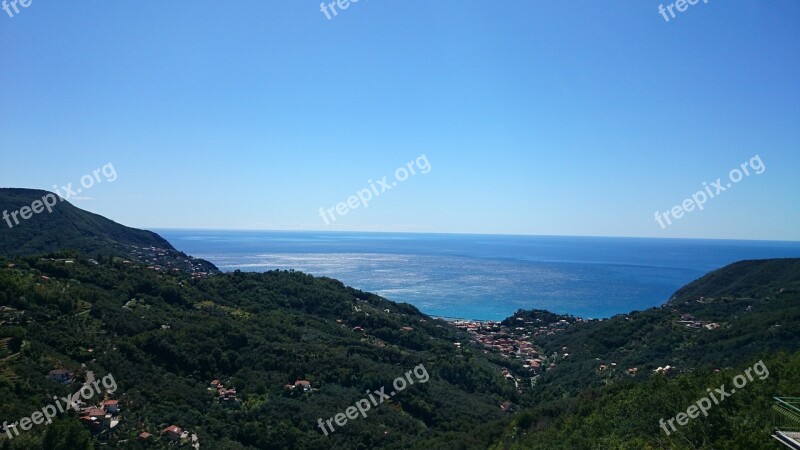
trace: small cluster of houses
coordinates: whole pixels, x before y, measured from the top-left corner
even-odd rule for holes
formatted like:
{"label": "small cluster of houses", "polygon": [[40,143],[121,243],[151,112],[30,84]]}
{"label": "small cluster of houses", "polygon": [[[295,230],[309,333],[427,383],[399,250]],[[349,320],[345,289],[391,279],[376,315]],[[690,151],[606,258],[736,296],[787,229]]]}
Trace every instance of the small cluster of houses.
{"label": "small cluster of houses", "polygon": [[691,314],[682,314],[678,323],[692,329],[700,329],[705,328],[708,330],[714,330],[720,327],[718,323],[712,322],[706,323],[697,319]]}
{"label": "small cluster of houses", "polygon": [[653,370],[654,373],[659,374],[665,374],[670,373],[673,369],[674,371],[675,367],[668,365],[667,365],[663,367],[659,367]]}
{"label": "small cluster of houses", "polygon": [[[617,367],[617,363],[613,362],[607,364],[600,364],[598,368],[599,373],[605,372],[614,373]],[[638,373],[639,370],[638,367],[631,367],[626,370],[627,375],[634,376]],[[595,358],[595,360],[599,360],[599,358]]]}
{"label": "small cluster of houses", "polygon": [[[85,404],[82,400],[77,403],[79,413],[81,414],[80,421],[89,428],[91,432],[98,433],[116,427],[122,419],[119,417],[120,409],[119,400],[106,398],[98,405]],[[75,379],[74,373],[66,369],[61,368],[52,370],[48,373],[47,378],[51,381],[63,384],[71,384]],[[78,397],[76,393],[74,397]]]}
{"label": "small cluster of houses", "polygon": [[298,380],[293,384],[288,384],[284,386],[284,389],[288,391],[292,391],[296,389],[300,389],[304,393],[312,391],[311,382],[306,380]]}
{"label": "small cluster of houses", "polygon": [[96,433],[104,430],[111,429],[117,426],[121,420],[119,416],[120,409],[119,400],[107,399],[102,401],[99,405],[90,405],[81,409],[81,414],[80,421],[89,428],[92,432]]}
{"label": "small cluster of houses", "polygon": [[210,386],[217,391],[218,395],[217,399],[220,405],[231,406],[236,404],[238,400],[237,397],[237,391],[233,389],[226,388],[223,383],[216,379],[211,381]]}
{"label": "small cluster of houses", "polygon": [[[55,262],[61,264],[70,265],[75,263],[76,262],[72,259],[60,258],[41,258],[38,260],[42,261],[46,261]],[[9,267],[13,267],[13,265],[9,265]]]}
{"label": "small cluster of houses", "polygon": [[[536,375],[542,370],[543,361],[539,353],[530,341],[531,335],[524,327],[507,327],[496,321],[472,321],[458,320],[453,322],[455,326],[470,333],[475,341],[488,350],[496,351],[505,357],[520,359],[524,363],[523,367],[527,368]],[[461,345],[457,343],[457,348]]]}
{"label": "small cluster of houses", "polygon": [[[186,255],[171,249],[155,247],[146,247],[130,246],[130,254],[132,259],[136,262],[146,264],[148,269],[155,271],[182,271],[191,274],[193,278],[203,278],[212,275],[209,271],[209,267],[200,260]],[[132,262],[127,260],[122,263],[129,264]]]}
{"label": "small cluster of houses", "polygon": [[[200,444],[198,436],[175,425],[170,425],[162,430],[159,437],[169,445],[186,444],[188,443],[197,450],[200,448]],[[139,436],[139,441],[149,441],[151,437],[151,433],[143,432]]]}

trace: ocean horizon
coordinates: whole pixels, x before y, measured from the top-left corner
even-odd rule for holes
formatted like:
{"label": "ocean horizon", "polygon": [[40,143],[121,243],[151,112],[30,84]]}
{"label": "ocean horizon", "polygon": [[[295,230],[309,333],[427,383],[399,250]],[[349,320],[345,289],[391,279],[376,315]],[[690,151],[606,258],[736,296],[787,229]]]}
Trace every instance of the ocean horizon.
{"label": "ocean horizon", "polygon": [[602,318],[661,305],[679,288],[711,271],[740,260],[800,257],[800,242],[690,239],[451,234],[381,232],[269,231],[153,229],[179,250],[211,262],[224,271],[264,271],[293,269],[314,275],[335,278],[352,287],[374,293],[393,301],[410,303],[428,315],[479,320],[502,320],[520,309],[540,309],[587,318]]}

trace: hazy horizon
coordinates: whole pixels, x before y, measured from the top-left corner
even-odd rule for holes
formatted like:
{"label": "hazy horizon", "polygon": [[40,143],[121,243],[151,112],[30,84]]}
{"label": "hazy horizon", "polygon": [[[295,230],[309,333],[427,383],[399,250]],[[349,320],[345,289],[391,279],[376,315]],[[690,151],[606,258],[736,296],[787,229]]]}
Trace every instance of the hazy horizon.
{"label": "hazy horizon", "polygon": [[583,235],[537,234],[492,233],[488,232],[484,233],[458,232],[401,231],[361,230],[344,230],[318,229],[298,230],[276,229],[216,228],[158,227],[149,227],[145,226],[141,229],[157,232],[161,230],[182,231],[213,231],[236,232],[283,232],[290,233],[294,232],[301,233],[355,233],[396,234],[446,235],[507,236],[536,237],[563,237],[588,238],[633,239],[672,239],[677,240],[746,241],[769,242],[800,242],[800,240],[748,239],[712,238],[640,236]]}

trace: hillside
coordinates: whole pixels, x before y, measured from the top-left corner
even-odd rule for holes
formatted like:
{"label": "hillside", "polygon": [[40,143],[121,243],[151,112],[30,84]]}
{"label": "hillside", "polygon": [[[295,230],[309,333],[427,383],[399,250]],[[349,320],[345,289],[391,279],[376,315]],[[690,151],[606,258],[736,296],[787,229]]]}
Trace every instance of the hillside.
{"label": "hillside", "polygon": [[[787,422],[773,410],[774,397],[796,397],[800,390],[800,353],[787,354],[781,352],[750,359],[745,364],[717,372],[704,370],[672,376],[654,375],[642,380],[626,380],[602,388],[589,390],[578,396],[545,403],[518,415],[507,425],[503,437],[494,441],[491,450],[574,449],[728,449],[747,450],[762,449],[777,450],[786,449],[771,438],[776,426],[797,430],[797,423]],[[694,405],[696,417],[689,417],[683,425],[675,421],[675,417],[688,411]],[[729,396],[717,395],[720,388]],[[697,407],[699,403],[705,410],[705,414]],[[672,418],[674,430],[668,422]],[[748,370],[753,379],[747,379]],[[712,400],[709,391],[715,394]]]}
{"label": "hillside", "polygon": [[[141,266],[116,263],[95,265],[79,258],[72,263],[33,258],[0,261],[0,305],[4,305],[0,341],[7,344],[0,358],[0,420],[16,420],[45,405],[52,394],[64,395],[80,387],[80,381],[61,387],[44,377],[52,369],[67,369],[82,380],[86,373],[113,374],[120,388],[115,398],[122,400],[123,420],[105,440],[133,439],[144,430],[156,435],[171,423],[196,432],[205,448],[405,448],[423,440],[446,435],[469,441],[469,432],[487,420],[502,418],[501,402],[519,397],[490,358],[464,344],[461,350],[453,342],[469,342],[462,332],[405,304],[395,304],[374,295],[348,288],[334,280],[314,277],[297,272],[231,273],[200,279],[180,272],[162,273]],[[373,410],[365,420],[356,420],[327,437],[319,430],[317,420],[331,418],[365,396],[365,390],[376,390],[422,364],[430,381],[417,383]],[[208,388],[212,379],[236,390],[235,400],[223,405],[216,391]],[[299,380],[310,381],[310,392],[285,388]],[[15,438],[11,448],[29,448],[30,442]],[[39,427],[26,436],[31,439],[46,432]]]}
{"label": "hillside", "polygon": [[[727,322],[735,332],[705,336],[673,322],[684,310],[663,307],[601,321],[573,320],[560,332],[535,337],[542,350],[565,344],[572,354],[552,358],[556,366],[537,377],[535,386],[518,390],[500,375],[504,366],[519,374],[525,370],[516,363],[474,347],[466,334],[445,322],[429,318],[410,305],[398,304],[342,285],[337,281],[293,272],[233,273],[200,278],[179,272],[163,273],[142,266],[117,263],[94,264],[79,258],[69,265],[58,259],[18,258],[0,262],[0,303],[3,307],[0,330],[0,391],[6,400],[0,410],[0,419],[17,419],[46,404],[49,396],[77,391],[80,381],[62,387],[46,379],[47,371],[64,367],[80,380],[89,372],[115,375],[123,411],[121,424],[102,437],[110,442],[134,438],[143,431],[157,434],[171,423],[192,431],[209,448],[487,448],[494,443],[503,448],[558,448],[561,441],[584,449],[587,442],[606,442],[609,446],[630,442],[662,448],[680,447],[685,438],[663,439],[652,417],[669,413],[724,377],[730,377],[762,355],[773,375],[724,408],[722,418],[684,430],[719,444],[721,436],[744,438],[737,433],[763,433],[770,395],[798,395],[797,357],[777,354],[778,349],[797,350],[797,295],[779,286],[799,280],[794,260],[748,262],[749,268],[783,274],[778,285],[765,285],[763,293],[779,292],[777,300],[738,297],[739,291],[731,290],[731,308],[751,311]],[[430,380],[413,386],[369,413],[325,437],[316,420],[330,418],[400,375],[422,364]],[[46,427],[8,441],[10,448],[36,448],[56,427]],[[660,338],[676,347],[655,360],[643,350]],[[212,379],[236,390],[233,401],[223,406],[221,394],[208,387]],[[624,359],[648,358],[635,376],[626,375]],[[780,326],[765,336],[747,325],[766,321]],[[680,360],[673,372],[655,376],[650,367]],[[567,320],[539,310],[527,318]],[[310,391],[285,388],[299,380],[308,380]],[[693,348],[719,349],[714,361]],[[509,400],[517,414],[504,414],[498,406]],[[626,410],[635,399],[648,414]],[[707,304],[691,302],[675,308],[704,308]],[[724,348],[744,338],[753,345]],[[608,334],[624,342],[609,346]],[[747,426],[736,425],[745,416],[750,418]],[[619,421],[622,413],[629,419],[623,427]]]}
{"label": "hillside", "polygon": [[[586,320],[539,310],[521,311],[501,322],[477,328],[488,340],[478,340],[474,326],[431,319],[411,305],[395,303],[332,280],[287,270],[258,273],[198,271],[204,262],[179,253],[154,233],[127,228],[63,202],[50,214],[41,214],[1,234],[8,252],[0,255],[0,419],[12,423],[47,405],[51,398],[76,393],[85,381],[112,375],[118,390],[97,394],[77,412],[62,413],[51,426],[38,426],[10,439],[0,432],[1,449],[168,448],[164,437],[181,427],[175,437],[187,447],[195,437],[207,449],[298,448],[434,448],[438,449],[619,448],[757,448],[769,440],[771,396],[800,396],[798,325],[800,321],[800,259],[743,261],[713,272],[678,290],[665,305],[601,320]],[[659,435],[658,418],[669,418],[709,388],[728,380],[761,359],[771,373],[710,415],[670,436]],[[120,407],[114,427],[87,416],[104,397]],[[385,388],[387,397],[362,415],[347,419],[346,411]],[[4,190],[6,208],[16,208],[44,191],[24,191],[11,202],[13,190]],[[539,355],[540,371],[519,356],[524,342],[526,353]],[[57,368],[68,374],[64,384],[49,379]],[[412,382],[402,392],[394,385],[400,377]],[[147,442],[140,442],[141,433],[151,433]]]}
{"label": "hillside", "polygon": [[55,195],[43,190],[2,188],[0,192],[0,211],[7,212],[0,224],[0,256],[22,256],[43,255],[70,249],[87,257],[119,257],[139,262],[159,265],[167,269],[177,268],[189,272],[217,272],[216,268],[209,262],[194,258],[177,251],[170,243],[155,233],[124,226],[103,217],[78,208],[59,197],[59,201],[48,208],[41,205],[39,214],[32,214],[26,221],[20,214],[13,217],[13,213],[31,205],[49,195]]}
{"label": "hillside", "polygon": [[646,377],[660,367],[668,367],[672,373],[735,366],[758,354],[782,350],[792,352],[800,350],[797,327],[800,320],[800,259],[777,259],[739,262],[708,274],[680,289],[662,306],[615,316],[605,320],[589,320],[537,311],[520,311],[502,323],[507,326],[501,334],[513,340],[527,339],[538,348],[544,369],[538,376],[522,366],[523,361],[516,361],[511,370],[521,383],[531,379],[539,388],[530,390],[528,401],[534,403],[580,394],[585,388],[599,387],[628,377]]}
{"label": "hillside", "polygon": [[[704,304],[713,304],[713,298],[753,298],[758,297],[767,298],[771,295],[795,293],[800,292],[800,283],[796,277],[800,269],[800,259],[775,259],[773,260],[741,261],[709,273],[697,280],[676,291],[668,303],[671,305],[690,304],[704,296],[707,300]],[[775,287],[779,287],[779,292],[771,291]]]}
{"label": "hillside", "polygon": [[[528,327],[547,362],[555,364],[535,379],[536,387],[524,396],[526,402],[541,405],[516,417],[496,444],[498,449],[569,448],[776,448],[769,437],[773,424],[772,397],[798,397],[800,393],[800,259],[776,259],[739,262],[710,273],[678,290],[665,305],[604,320],[571,320],[565,324],[549,324],[544,331]],[[762,358],[772,375],[757,382],[705,419],[692,421],[692,425],[668,437],[659,427],[658,418],[670,418],[704,395],[705,389],[724,384]],[[515,318],[531,318],[531,312],[519,311],[508,323],[525,323]]]}

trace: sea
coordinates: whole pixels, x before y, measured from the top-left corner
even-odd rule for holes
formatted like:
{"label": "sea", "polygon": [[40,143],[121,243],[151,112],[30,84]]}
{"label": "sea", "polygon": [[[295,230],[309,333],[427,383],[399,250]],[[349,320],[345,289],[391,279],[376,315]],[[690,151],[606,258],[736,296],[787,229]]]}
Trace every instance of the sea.
{"label": "sea", "polygon": [[292,269],[315,275],[335,278],[350,286],[374,293],[393,301],[410,303],[430,316],[479,320],[502,320],[520,309],[539,309],[586,318],[602,318],[661,305],[679,288],[711,271],[740,260],[751,259],[800,257],[800,242],[681,239],[397,233],[282,231],[232,231],[160,229],[156,231],[179,250],[210,261],[223,271],[262,271]]}

